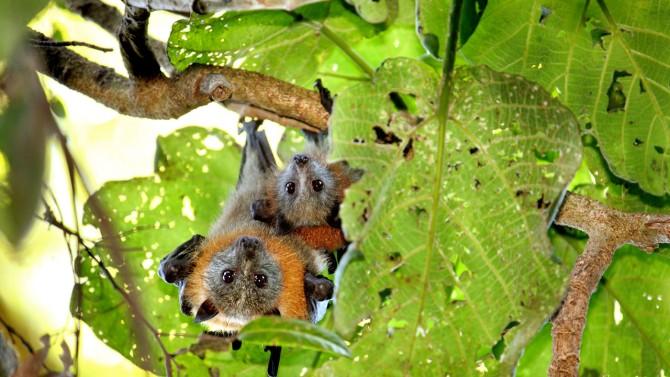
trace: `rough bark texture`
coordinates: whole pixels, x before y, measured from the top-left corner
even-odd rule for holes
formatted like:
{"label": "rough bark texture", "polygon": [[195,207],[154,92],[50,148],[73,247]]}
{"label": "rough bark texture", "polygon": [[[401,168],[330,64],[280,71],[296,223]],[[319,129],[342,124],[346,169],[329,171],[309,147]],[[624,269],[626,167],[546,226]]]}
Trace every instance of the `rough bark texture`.
{"label": "rough bark texture", "polygon": [[670,216],[621,212],[604,206],[592,199],[574,194],[568,194],[556,220],[557,224],[575,228],[586,232],[589,236],[585,251],[577,259],[571,275],[567,293],[553,321],[552,335],[553,341],[552,359],[548,376],[555,377],[578,376],[580,347],[591,295],[597,287],[598,283],[612,260],[615,251],[624,244],[632,244],[648,252],[653,251],[659,243],[670,243]]}
{"label": "rough bark texture", "polygon": [[[44,46],[35,46],[44,64],[42,72],[70,88],[80,92],[123,114],[138,117],[156,119],[165,119],[176,118],[196,108],[207,104],[213,100],[246,104],[274,115],[276,119],[288,126],[309,129],[323,129],[327,127],[328,114],[321,104],[318,93],[258,73],[226,67],[194,66],[173,78],[161,76],[147,80],[132,80],[117,74],[114,70],[89,61],[67,48]],[[50,41],[50,39],[39,33],[34,33],[33,39]]]}

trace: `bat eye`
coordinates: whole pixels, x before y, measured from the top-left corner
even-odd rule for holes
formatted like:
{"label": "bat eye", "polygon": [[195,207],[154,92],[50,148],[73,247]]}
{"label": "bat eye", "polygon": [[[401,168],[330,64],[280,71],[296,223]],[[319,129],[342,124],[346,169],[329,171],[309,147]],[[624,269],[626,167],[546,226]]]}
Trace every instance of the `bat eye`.
{"label": "bat eye", "polygon": [[267,276],[263,274],[255,274],[255,284],[258,288],[262,288],[266,286],[267,282]]}
{"label": "bat eye", "polygon": [[295,183],[293,182],[289,182],[285,184],[285,189],[288,194],[293,194],[295,191]]}
{"label": "bat eye", "polygon": [[224,270],[222,277],[224,282],[228,284],[232,283],[234,281],[235,275],[234,271],[230,270],[226,270],[225,272]]}
{"label": "bat eye", "polygon": [[323,185],[323,181],[317,179],[312,181],[312,186],[314,191],[319,192],[323,189],[324,183]]}

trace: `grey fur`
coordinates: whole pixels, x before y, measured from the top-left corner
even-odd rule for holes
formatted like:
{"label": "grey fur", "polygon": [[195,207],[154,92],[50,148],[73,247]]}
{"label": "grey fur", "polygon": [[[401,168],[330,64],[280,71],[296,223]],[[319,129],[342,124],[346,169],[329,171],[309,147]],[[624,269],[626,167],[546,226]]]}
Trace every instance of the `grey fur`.
{"label": "grey fur", "polygon": [[254,122],[245,122],[244,127],[247,137],[246,143],[243,152],[243,156],[236,191],[230,195],[226,202],[222,213],[215,223],[210,231],[210,236],[231,231],[239,227],[259,223],[252,218],[250,209],[252,203],[265,197],[265,193],[267,181],[276,174],[276,163],[264,132],[256,130],[260,123]]}

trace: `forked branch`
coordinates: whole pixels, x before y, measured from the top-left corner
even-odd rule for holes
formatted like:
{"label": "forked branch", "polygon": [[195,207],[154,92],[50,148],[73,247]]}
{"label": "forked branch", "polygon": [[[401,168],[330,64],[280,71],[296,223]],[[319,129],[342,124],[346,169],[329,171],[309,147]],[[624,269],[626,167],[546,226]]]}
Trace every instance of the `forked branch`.
{"label": "forked branch", "polygon": [[615,251],[624,244],[634,245],[648,252],[653,251],[660,243],[670,243],[670,215],[660,215],[623,212],[606,207],[594,200],[577,194],[568,194],[556,220],[557,224],[581,230],[588,234],[589,238],[584,252],[576,261],[570,279],[567,293],[553,321],[552,335],[553,343],[552,359],[549,371],[549,377],[569,377],[578,376],[580,347],[590,299],[604,273],[611,262]]}

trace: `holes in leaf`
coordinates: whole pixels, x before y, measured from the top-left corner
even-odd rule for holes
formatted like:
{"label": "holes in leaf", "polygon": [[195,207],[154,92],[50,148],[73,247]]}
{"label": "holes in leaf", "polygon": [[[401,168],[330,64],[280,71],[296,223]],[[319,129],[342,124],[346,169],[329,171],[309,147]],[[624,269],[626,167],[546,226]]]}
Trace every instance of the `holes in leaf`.
{"label": "holes in leaf", "polygon": [[548,17],[552,14],[552,10],[549,8],[543,5],[541,7],[541,14],[538,22],[543,25],[545,25]]}
{"label": "holes in leaf", "polygon": [[645,89],[643,81],[640,79],[639,81],[640,93],[645,93],[646,91],[646,89]]}
{"label": "holes in leaf", "polygon": [[403,150],[403,157],[408,161],[412,160],[414,156],[413,143],[413,139],[410,138],[408,142]]}
{"label": "holes in leaf", "polygon": [[388,254],[388,257],[387,257],[390,262],[396,263],[400,261],[402,261],[402,254],[396,251],[397,252],[392,252]]}
{"label": "holes in leaf", "polygon": [[364,139],[354,138],[352,141],[353,143],[358,144],[365,144],[366,141]]}
{"label": "holes in leaf", "polygon": [[380,126],[375,126],[373,129],[376,135],[376,139],[375,142],[379,144],[400,144],[403,140],[399,138],[392,132],[385,132]]}
{"label": "holes in leaf", "polygon": [[400,111],[407,111],[408,107],[404,100],[401,97],[399,93],[395,92],[391,92],[390,94],[389,92],[389,97],[392,102],[397,110]]}
{"label": "holes in leaf", "polygon": [[604,49],[604,37],[610,35],[611,35],[611,33],[604,29],[598,28],[593,28],[591,31],[592,46],[600,45],[600,47]]}
{"label": "holes in leaf", "polygon": [[363,212],[361,216],[363,222],[367,222],[369,219],[370,215],[370,211],[369,207],[366,207]]}
{"label": "holes in leaf", "polygon": [[624,111],[626,103],[626,97],[624,93],[624,88],[623,84],[618,81],[621,77],[622,78],[630,76],[632,75],[626,71],[615,71],[613,75],[612,81],[608,89],[607,94],[608,98],[607,111],[609,113],[620,111]]}
{"label": "holes in leaf", "polygon": [[539,209],[546,209],[550,207],[551,203],[551,201],[546,201],[544,197],[544,195],[543,193],[539,199],[538,199],[536,203],[536,207]]}
{"label": "holes in leaf", "polygon": [[469,149],[469,153],[472,154],[477,154],[475,153],[479,152],[479,148],[475,147],[473,147]]}
{"label": "holes in leaf", "polygon": [[534,149],[535,159],[536,157],[536,163],[539,165],[545,165],[553,163],[560,155],[560,152],[555,150],[544,151],[540,151],[536,149]]}
{"label": "holes in leaf", "polygon": [[474,181],[474,186],[475,190],[478,190],[480,188],[481,184],[482,183],[478,180],[480,179],[475,178]]}
{"label": "holes in leaf", "polygon": [[380,299],[380,307],[384,307],[382,306],[389,300],[392,293],[392,289],[390,288],[386,288],[378,292]]}
{"label": "holes in leaf", "polygon": [[660,146],[656,145],[655,144],[654,149],[657,153],[662,154],[664,153],[664,148]]}
{"label": "holes in leaf", "polygon": [[523,190],[517,190],[515,194],[516,197],[524,196],[528,194],[529,193]]}
{"label": "holes in leaf", "polygon": [[640,139],[639,138],[635,138],[633,144],[633,146],[637,147],[645,143]]}
{"label": "holes in leaf", "polygon": [[509,322],[506,326],[501,333],[500,339],[493,345],[490,352],[494,355],[497,360],[499,360],[503,353],[506,347],[505,341],[504,337],[511,329],[519,325],[520,321],[514,320]]}

